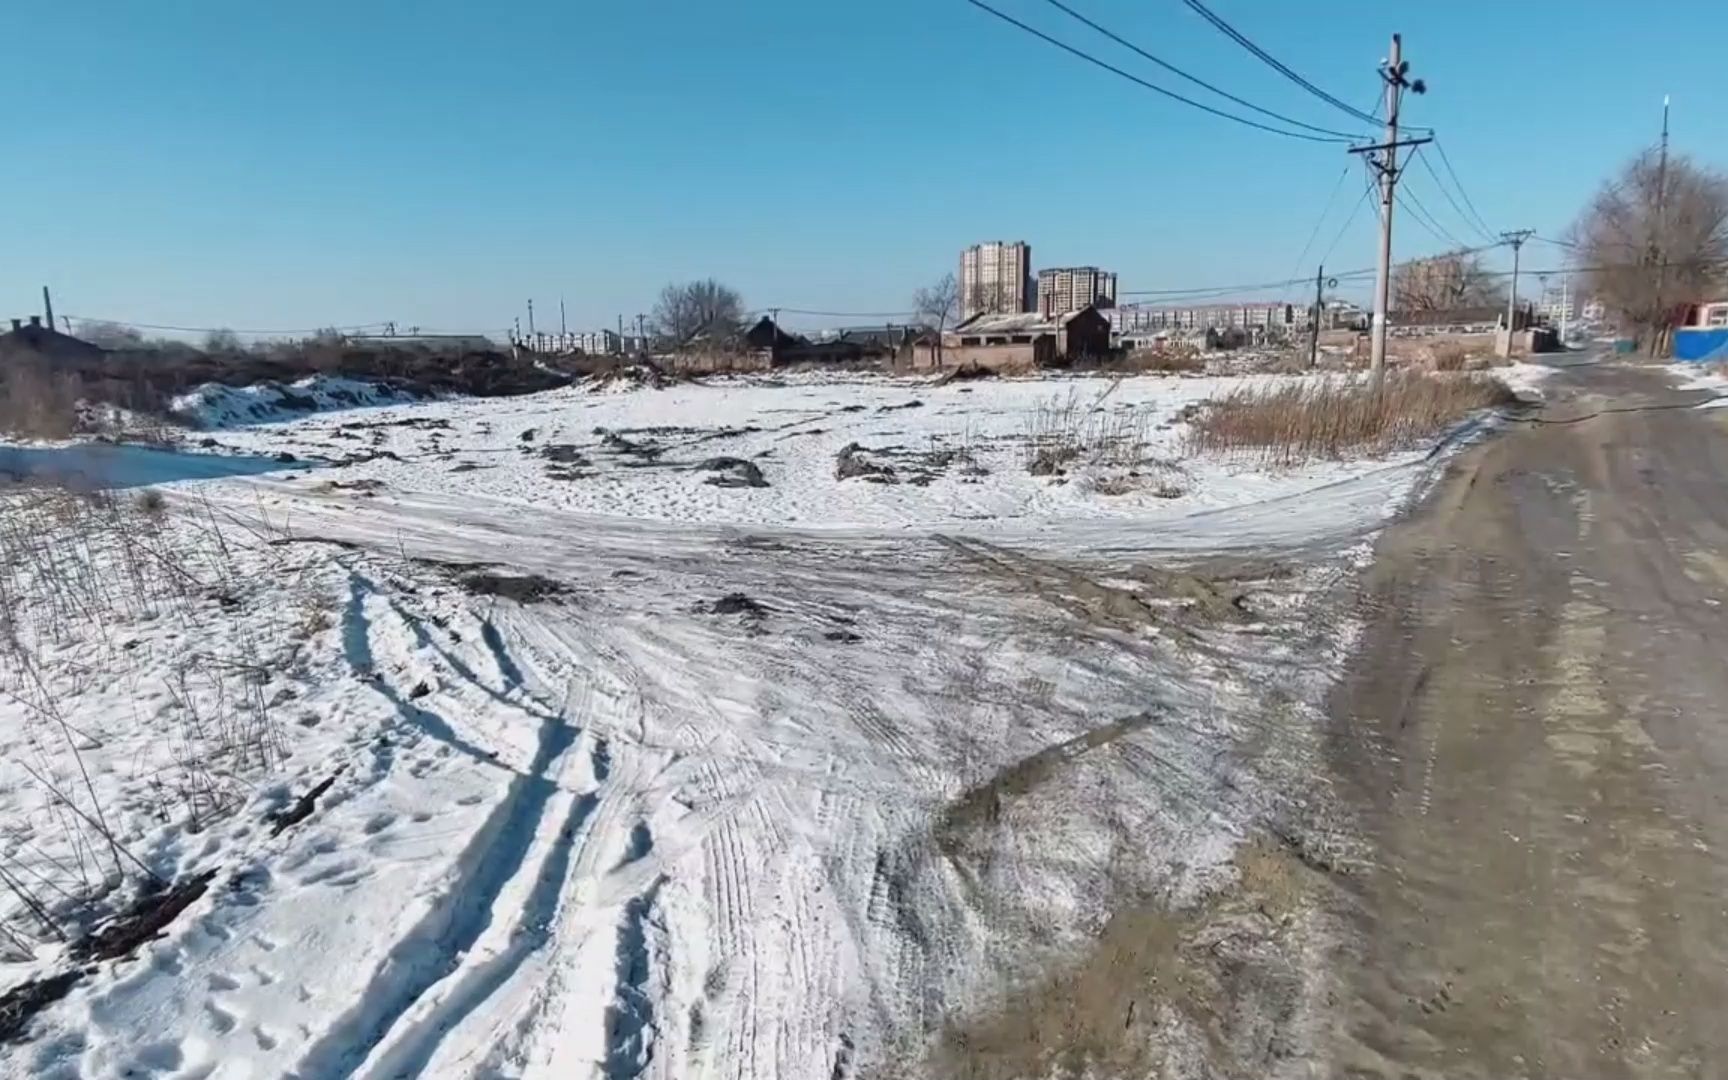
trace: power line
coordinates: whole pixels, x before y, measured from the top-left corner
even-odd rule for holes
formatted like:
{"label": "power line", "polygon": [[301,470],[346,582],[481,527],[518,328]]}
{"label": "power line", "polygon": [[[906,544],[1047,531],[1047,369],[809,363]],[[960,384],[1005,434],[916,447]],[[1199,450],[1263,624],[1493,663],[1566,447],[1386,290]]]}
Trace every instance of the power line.
{"label": "power line", "polygon": [[1199,14],[1216,28],[1274,69],[1321,100],[1341,110],[1359,121],[1372,125],[1378,123],[1377,117],[1359,110],[1321,89],[1273,57],[1208,8],[1199,0],[1185,0],[1188,7]]}
{"label": "power line", "polygon": [[1321,215],[1317,220],[1297,258],[1291,272],[1293,276],[1302,269],[1303,261],[1317,238],[1350,171],[1350,164],[1347,163],[1334,185],[1324,205]]}
{"label": "power line", "polygon": [[388,321],[383,321],[342,326],[327,326],[293,329],[250,329],[221,326],[182,326],[136,322],[120,319],[75,315],[65,316],[80,323],[107,323],[137,329],[192,333],[228,332],[236,334],[259,335],[281,335],[314,334],[327,330],[348,331],[358,331],[388,326]]}
{"label": "power line", "polygon": [[1488,226],[1486,220],[1478,211],[1452,165],[1443,145],[1436,136],[1434,144],[1441,157],[1444,166],[1451,177],[1461,196],[1474,217],[1476,222],[1482,226],[1484,232],[1492,234],[1494,230]]}
{"label": "power line", "polygon": [[[1434,181],[1441,192],[1468,227],[1488,238],[1492,238],[1494,234],[1479,217],[1466,212],[1428,161],[1423,147],[1418,147],[1416,155],[1424,169]],[[1468,198],[1460,185],[1458,190],[1468,204]]]}
{"label": "power line", "polygon": [[971,5],[1025,32],[1078,58],[1119,76],[1144,88],[1213,115],[1239,123],[1252,128],[1292,138],[1321,143],[1348,143],[1351,138],[1309,134],[1275,127],[1210,106],[1143,79],[1077,48],[1059,40],[979,0],[965,0]]}
{"label": "power line", "polygon": [[[1322,265],[1328,260],[1346,234],[1364,205],[1368,202],[1373,191],[1373,185],[1365,173],[1363,195],[1358,201],[1335,237],[1332,243],[1321,257],[1319,261]],[[1344,277],[1350,275],[1333,275],[1337,277]]]}
{"label": "power line", "polygon": [[1254,104],[1163,60],[1111,31],[1057,0],[1045,0],[1049,4],[1107,38],[1172,73],[1243,107],[1293,126],[1320,133],[1350,139],[1358,137],[1351,133],[1334,130],[1306,123]]}
{"label": "power line", "polygon": [[1470,246],[1441,226],[1436,218],[1416,196],[1414,192],[1405,187],[1396,190],[1395,194],[1398,204],[1404,208],[1414,220],[1442,242],[1460,249]]}

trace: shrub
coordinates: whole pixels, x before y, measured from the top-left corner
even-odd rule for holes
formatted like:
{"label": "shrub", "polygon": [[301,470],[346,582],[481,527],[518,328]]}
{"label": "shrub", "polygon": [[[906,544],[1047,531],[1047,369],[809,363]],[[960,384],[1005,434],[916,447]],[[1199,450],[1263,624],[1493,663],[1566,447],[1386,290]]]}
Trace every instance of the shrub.
{"label": "shrub", "polygon": [[1479,376],[1429,374],[1409,371],[1389,373],[1377,391],[1372,380],[1359,378],[1326,379],[1275,387],[1238,389],[1208,404],[1191,419],[1187,441],[1193,451],[1255,454],[1274,464],[1286,465],[1319,458],[1339,458],[1351,453],[1384,453],[1415,446],[1479,409],[1510,404],[1515,396],[1501,381]]}
{"label": "shrub", "polygon": [[27,438],[56,439],[69,437],[78,428],[78,404],[83,394],[81,379],[74,373],[52,373],[41,365],[21,359],[10,359],[0,363],[0,431]]}

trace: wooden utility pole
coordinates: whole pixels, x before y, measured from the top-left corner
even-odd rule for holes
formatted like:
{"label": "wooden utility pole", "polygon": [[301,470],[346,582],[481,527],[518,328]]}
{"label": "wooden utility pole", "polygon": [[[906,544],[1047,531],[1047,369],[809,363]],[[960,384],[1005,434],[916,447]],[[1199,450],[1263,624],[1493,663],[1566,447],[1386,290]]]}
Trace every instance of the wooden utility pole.
{"label": "wooden utility pole", "polygon": [[1508,356],[1511,352],[1511,341],[1510,336],[1516,329],[1515,320],[1518,294],[1521,252],[1521,247],[1534,234],[1534,230],[1525,229],[1501,233],[1502,240],[1512,246],[1514,254],[1514,265],[1509,296],[1507,319],[1508,343]]}
{"label": "wooden utility pole", "polygon": [[1668,169],[1669,141],[1670,97],[1664,95],[1663,118],[1660,142],[1657,191],[1657,226],[1653,244],[1657,273],[1655,299],[1655,311],[1660,322],[1652,341],[1650,356],[1661,357],[1668,330],[1668,319],[1664,307],[1666,264],[1666,178]]}
{"label": "wooden utility pole", "polygon": [[1321,265],[1317,270],[1315,282],[1316,288],[1311,324],[1310,339],[1310,369],[1317,367],[1321,315],[1323,308],[1323,291],[1324,269]]}
{"label": "wooden utility pole", "polygon": [[1398,135],[1402,94],[1407,88],[1421,95],[1426,89],[1421,80],[1412,81],[1407,78],[1409,65],[1402,57],[1401,35],[1393,34],[1389,57],[1380,70],[1386,89],[1385,109],[1386,117],[1385,140],[1382,144],[1351,148],[1350,152],[1368,155],[1367,159],[1378,172],[1380,189],[1380,231],[1376,286],[1371,341],[1371,367],[1377,385],[1383,378],[1390,304],[1393,211],[1400,172],[1396,153],[1400,147],[1415,147],[1431,141],[1431,136],[1400,141]]}
{"label": "wooden utility pole", "polygon": [[44,285],[42,290],[44,309],[44,322],[46,326],[50,331],[54,331],[54,317],[50,292],[48,286]]}

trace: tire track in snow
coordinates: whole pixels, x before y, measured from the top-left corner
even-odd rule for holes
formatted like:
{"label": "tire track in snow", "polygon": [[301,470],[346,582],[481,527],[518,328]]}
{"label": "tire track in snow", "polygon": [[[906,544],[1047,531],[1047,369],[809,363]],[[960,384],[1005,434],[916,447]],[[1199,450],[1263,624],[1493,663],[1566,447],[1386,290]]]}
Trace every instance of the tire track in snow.
{"label": "tire track in snow", "polygon": [[649,984],[656,972],[655,956],[650,941],[650,931],[657,913],[657,898],[661,883],[657,882],[645,892],[627,903],[618,929],[616,949],[617,979],[613,1002],[606,1010],[607,1049],[602,1068],[606,1080],[636,1080],[651,1064],[659,1036],[654,1005],[656,1001]]}
{"label": "tire track in snow", "polygon": [[[548,772],[572,748],[581,732],[558,716],[542,721],[536,753],[526,773],[512,775],[505,794],[455,862],[456,872],[417,923],[394,945],[374,973],[360,1000],[346,1011],[303,1056],[291,1075],[302,1080],[341,1080],[352,1075],[426,992],[457,970],[465,956],[498,915],[494,905],[505,886],[524,867],[549,804],[560,789]],[[371,671],[372,652],[364,610],[365,597],[375,588],[362,575],[351,575],[349,614],[344,629],[345,649],[356,670]],[[373,682],[406,714],[412,708],[389,683]],[[569,811],[587,818],[594,810],[577,799]],[[558,858],[556,844],[549,858]],[[452,731],[447,741],[458,742]]]}

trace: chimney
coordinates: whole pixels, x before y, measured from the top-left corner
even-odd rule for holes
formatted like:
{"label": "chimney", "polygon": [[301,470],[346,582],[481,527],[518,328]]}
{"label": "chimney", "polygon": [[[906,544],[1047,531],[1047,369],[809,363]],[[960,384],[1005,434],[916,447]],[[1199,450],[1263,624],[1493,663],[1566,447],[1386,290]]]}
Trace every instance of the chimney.
{"label": "chimney", "polygon": [[21,330],[22,326],[22,318],[12,318],[11,320],[12,328],[14,332]]}
{"label": "chimney", "polygon": [[30,326],[38,328],[41,326],[41,316],[37,315],[32,315],[30,318]]}

